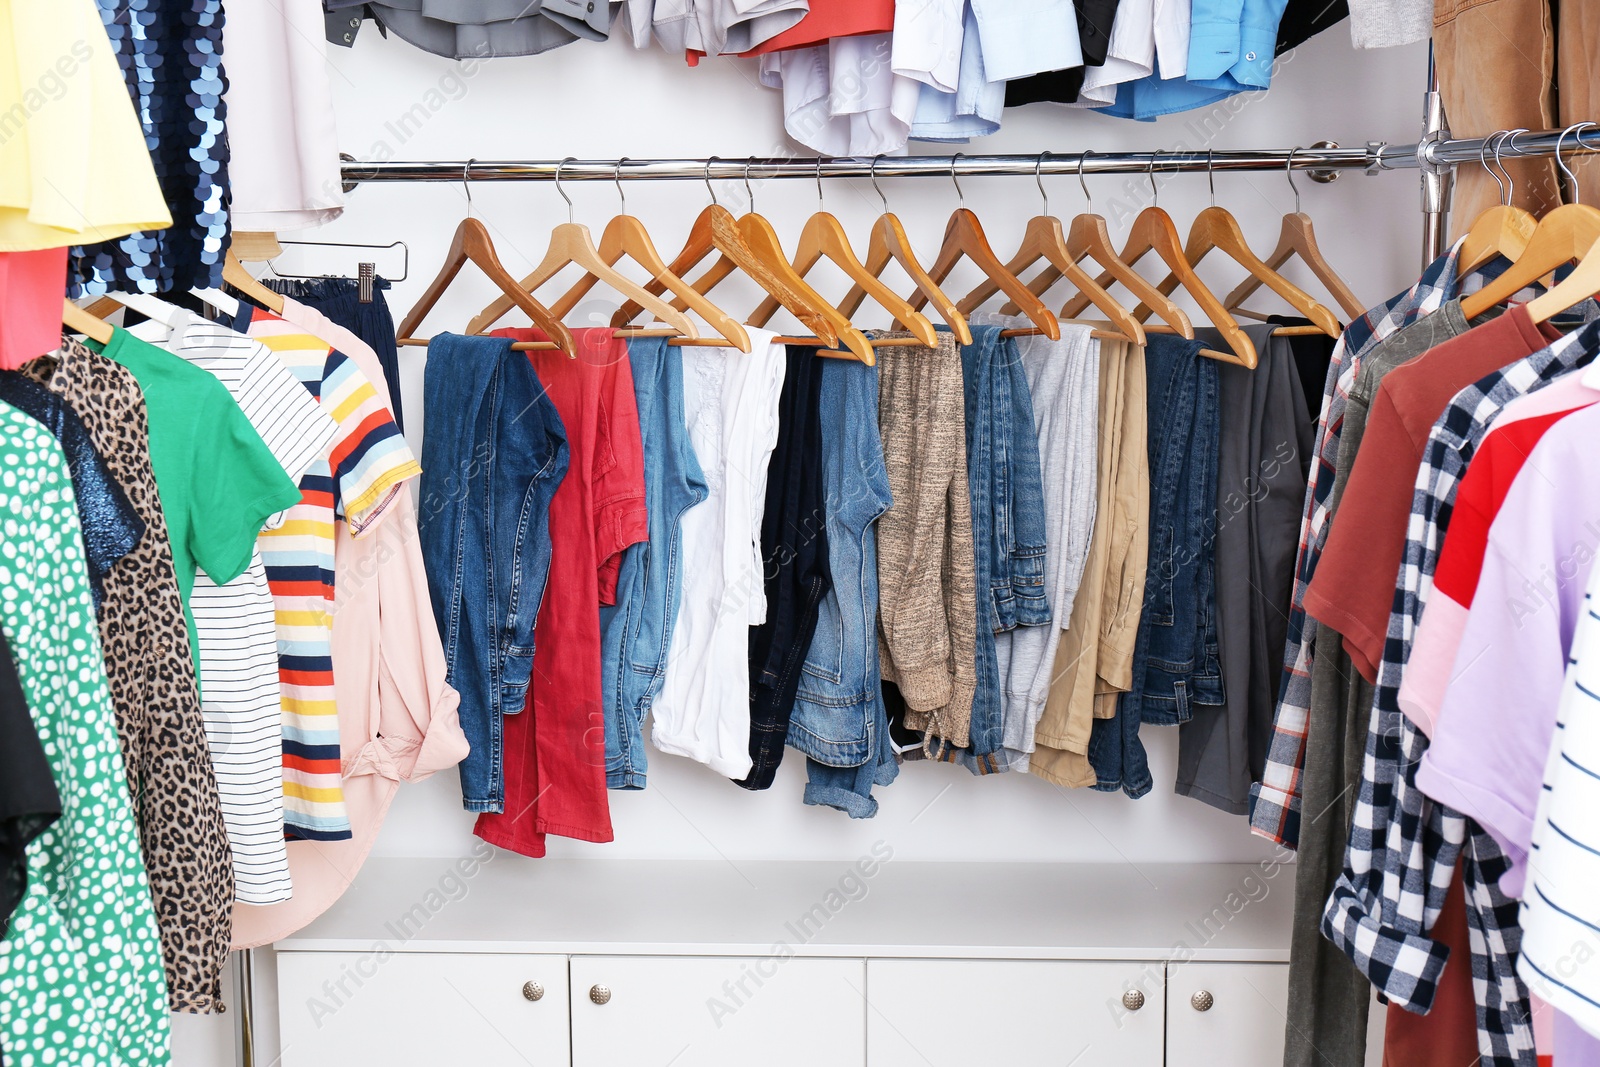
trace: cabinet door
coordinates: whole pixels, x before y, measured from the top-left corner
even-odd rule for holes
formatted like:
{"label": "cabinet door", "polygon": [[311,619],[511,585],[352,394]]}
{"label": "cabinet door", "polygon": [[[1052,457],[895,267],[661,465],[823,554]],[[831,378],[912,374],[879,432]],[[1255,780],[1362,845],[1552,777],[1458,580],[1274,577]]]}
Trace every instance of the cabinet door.
{"label": "cabinet door", "polygon": [[1276,1064],[1282,1060],[1286,1017],[1288,965],[1284,964],[1212,963],[1170,964],[1168,974],[1167,1064],[1171,1067],[1237,1067],[1244,1064]]}
{"label": "cabinet door", "polygon": [[871,960],[868,964],[868,1054],[871,1067],[971,1067],[975,1064],[1031,1064],[1079,1067],[1161,1067],[1162,1056],[1164,969],[1162,963],[911,960]]}
{"label": "cabinet door", "polygon": [[504,954],[285,952],[277,956],[283,1067],[344,1067],[366,1063],[397,1067],[431,1067],[438,1064],[470,1064],[474,1067],[567,1067],[570,1061],[566,957]]}
{"label": "cabinet door", "polygon": [[573,957],[571,961],[573,1067],[747,1067],[754,1062],[766,1067],[862,1067],[865,1061],[863,988],[865,964],[862,960],[707,957]]}

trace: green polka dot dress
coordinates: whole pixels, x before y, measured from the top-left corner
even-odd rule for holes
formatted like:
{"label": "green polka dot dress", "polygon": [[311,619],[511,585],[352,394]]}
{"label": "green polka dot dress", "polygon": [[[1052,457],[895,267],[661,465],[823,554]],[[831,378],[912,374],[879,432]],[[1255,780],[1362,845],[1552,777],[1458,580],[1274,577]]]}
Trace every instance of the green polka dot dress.
{"label": "green polka dot dress", "polygon": [[34,722],[62,798],[63,816],[27,848],[29,887],[0,946],[0,1046],[9,1067],[165,1067],[170,1061],[166,987],[158,931],[125,778],[101,654],[70,478],[62,450],[45,427],[0,402],[0,618]]}

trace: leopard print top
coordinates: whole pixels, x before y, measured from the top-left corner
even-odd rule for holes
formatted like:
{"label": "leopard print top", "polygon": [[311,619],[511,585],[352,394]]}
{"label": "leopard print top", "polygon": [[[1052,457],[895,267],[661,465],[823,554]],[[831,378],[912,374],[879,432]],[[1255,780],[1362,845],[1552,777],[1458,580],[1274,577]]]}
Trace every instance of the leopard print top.
{"label": "leopard print top", "polygon": [[64,398],[86,426],[95,445],[146,526],[145,536],[106,576],[99,625],[105,665],[160,933],[172,1011],[222,1012],[221,977],[230,941],[234,884],[231,855],[208,748],[186,624],[164,518],[150,461],[144,398],[131,371],[65,338],[60,352],[30,362],[21,370]]}

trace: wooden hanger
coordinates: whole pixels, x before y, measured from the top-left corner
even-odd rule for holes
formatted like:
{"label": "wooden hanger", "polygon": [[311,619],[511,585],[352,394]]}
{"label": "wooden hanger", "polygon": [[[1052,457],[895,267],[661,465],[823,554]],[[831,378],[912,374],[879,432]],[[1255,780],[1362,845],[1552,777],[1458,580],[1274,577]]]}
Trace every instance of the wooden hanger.
{"label": "wooden hanger", "polygon": [[[1187,314],[1167,296],[1121,259],[1111,243],[1105,219],[1092,211],[1093,205],[1083,174],[1083,162],[1092,153],[1085,151],[1080,154],[1077,177],[1091,210],[1075,217],[1068,228],[1066,241],[1068,253],[1078,262],[1089,258],[1105,271],[1095,284],[1106,286],[1113,280],[1120,283],[1138,300],[1150,308],[1178,334],[1192,340],[1195,332]],[[1042,297],[1064,275],[1053,266],[1046,266],[1029,284],[1029,290]],[[1019,312],[1014,302],[1001,308],[1001,314],[1013,315]],[[1068,301],[1060,314],[1064,318],[1068,317]]]}
{"label": "wooden hanger", "polygon": [[[1333,298],[1350,321],[1360,318],[1366,309],[1325,258],[1316,239],[1311,218],[1300,210],[1300,195],[1291,175],[1294,153],[1301,149],[1297,146],[1289,152],[1285,172],[1295,198],[1295,211],[1283,216],[1278,242],[1272,253],[1265,260],[1266,266],[1277,272],[1290,258],[1297,257],[1304,262]],[[1239,307],[1263,283],[1263,279],[1252,274],[1241,282],[1224,300],[1224,305],[1231,313],[1265,321],[1267,316]]]}
{"label": "wooden hanger", "polygon": [[255,279],[243,266],[235,254],[230,250],[226,255],[222,277],[225,282],[257,304],[276,314],[281,314],[284,309],[284,298],[279,294],[267,288]]}
{"label": "wooden hanger", "polygon": [[[797,276],[785,255],[773,256],[770,245],[756,246],[745,238],[746,225],[718,203],[709,179],[710,166],[718,157],[710,157],[706,162],[706,184],[713,201],[696,219],[683,249],[668,267],[673,274],[683,277],[715,252],[719,259],[692,287],[702,295],[737,269],[751,278],[766,292],[773,296],[827,346],[837,345],[839,338],[828,304]],[[627,326],[644,310],[637,302],[630,301],[621,306],[610,322],[615,329]],[[654,279],[644,287],[653,295],[665,292],[665,284]]]}
{"label": "wooden hanger", "polygon": [[270,231],[250,232],[244,231],[236,231],[231,234],[230,249],[242,262],[266,262],[282,254],[283,250],[274,232]]}
{"label": "wooden hanger", "polygon": [[[736,221],[737,229],[744,241],[773,273],[780,275],[790,290],[800,298],[810,315],[797,315],[825,347],[818,350],[821,355],[843,358],[855,358],[874,366],[873,344],[847,317],[817,293],[793,268],[775,231],[768,220],[754,211],[749,181],[750,164],[747,160],[745,171],[746,192],[751,196],[752,209]],[[735,264],[725,254],[692,285],[703,296],[733,272]]]}
{"label": "wooden hanger", "polygon": [[[1469,320],[1482,315],[1559,268],[1573,261],[1587,258],[1596,241],[1600,239],[1600,209],[1574,202],[1554,208],[1540,220],[1522,255],[1500,276],[1461,301],[1461,312]],[[1574,176],[1560,156],[1560,142],[1569,133],[1586,124],[1580,123],[1566,129],[1558,138],[1555,155],[1559,166],[1573,180],[1571,187],[1576,197],[1577,186]]]}
{"label": "wooden hanger", "polygon": [[[1328,335],[1337,339],[1341,332],[1337,318],[1328,309],[1265,263],[1251,250],[1235,217],[1225,209],[1215,204],[1213,183],[1213,203],[1197,215],[1184,246],[1184,256],[1191,268],[1196,268],[1212,250],[1220,251],[1245,269],[1288,303],[1300,314]],[[1177,286],[1177,279],[1170,276],[1157,287],[1169,293]],[[1149,308],[1136,311],[1142,319],[1150,314]],[[1208,179],[1212,177],[1208,152]]]}
{"label": "wooden hanger", "polygon": [[[1202,354],[1221,361],[1235,363],[1253,369],[1257,364],[1257,353],[1249,337],[1211,291],[1195,273],[1186,256],[1174,222],[1157,202],[1145,208],[1135,219],[1119,259],[1132,266],[1153,250],[1169,268],[1169,277],[1158,289],[1166,295],[1179,286],[1185,289],[1222,336],[1231,351],[1202,350]],[[1072,299],[1063,310],[1064,315],[1077,316],[1088,306],[1088,299],[1081,294]],[[1144,320],[1150,312],[1148,306],[1142,304],[1134,313]],[[1148,173],[1154,193],[1157,188],[1153,176],[1154,156]],[[1104,275],[1096,280],[1103,284],[1109,281],[1109,275]]]}
{"label": "wooden hanger", "polygon": [[80,308],[70,300],[64,299],[62,325],[72,332],[83,335],[103,345],[111,343],[116,329],[112,325]]}
{"label": "wooden hanger", "polygon": [[[1040,169],[1047,153],[1042,153],[1037,161],[1035,176],[1043,201],[1043,212],[1028,222],[1018,252],[1005,265],[1006,271],[1016,277],[1040,261],[1074,284],[1110,321],[1114,329],[1136,344],[1144,344],[1145,335],[1142,325],[1128,310],[1083,270],[1068,251],[1066,236],[1060,220],[1050,215]],[[992,278],[987,278],[957,305],[964,314],[972,313],[999,290],[999,284]]]}
{"label": "wooden hanger", "polygon": [[[1001,262],[991,247],[975,214],[965,207],[959,207],[949,219],[939,254],[929,272],[936,283],[942,284],[956,264],[963,257],[968,259],[1012,301],[1043,335],[1055,341],[1060,338],[1059,321],[1033,292]],[[964,154],[956,153],[951,160],[951,176],[960,200],[965,200],[955,172],[955,164]],[[919,310],[927,301],[926,294],[919,292],[910,301],[912,308]]]}
{"label": "wooden hanger", "polygon": [[[532,294],[568,265],[578,266],[599,282],[603,282],[625,298],[631,298],[657,318],[688,338],[698,338],[698,330],[684,314],[638,285],[607,263],[595,245],[589,228],[572,220],[572,202],[560,185],[560,169],[576,157],[567,157],[557,165],[555,184],[558,194],[567,202],[570,220],[553,228],[545,257],[536,268],[519,282],[520,289]],[[512,307],[502,297],[491,303],[468,323],[468,333],[482,333]]]}
{"label": "wooden hanger", "polygon": [[[684,298],[689,308],[700,314],[724,342],[746,353],[752,349],[748,334],[736,320],[696,292],[687,282],[670,270],[657,251],[641,220],[626,213],[626,204],[620,180],[620,170],[626,159],[618,160],[615,182],[624,211],[609,222],[602,234],[598,249],[601,260],[612,267],[625,255],[643,267],[669,291]],[[564,320],[577,304],[601,279],[592,273],[585,273],[550,309],[554,317]],[[510,300],[502,295],[485,309],[482,316],[492,323],[513,307]]]}
{"label": "wooden hanger", "polygon": [[1527,304],[1527,309],[1534,323],[1543,323],[1568,310],[1582,301],[1600,294],[1600,239],[1582,256],[1577,265],[1566,278],[1543,294]]}
{"label": "wooden hanger", "polygon": [[[802,231],[793,264],[797,274],[804,278],[821,259],[826,258],[837,266],[859,287],[890,313],[895,322],[926,346],[937,344],[936,332],[930,321],[868,270],[855,255],[842,225],[837,218],[823,209],[821,168],[823,160],[818,156],[816,177],[820,209],[808,220]],[[779,302],[769,295],[748,319],[752,326],[763,327],[778,309]]]}
{"label": "wooden hanger", "polygon": [[1213,205],[1201,211],[1192,226],[1184,250],[1191,267],[1197,267],[1211,250],[1220,251],[1243,267],[1286,301],[1300,314],[1330,336],[1337,338],[1341,332],[1337,318],[1332,312],[1270,267],[1251,251],[1236,219],[1226,209]]}
{"label": "wooden hanger", "polygon": [[[875,171],[879,156],[874,156],[869,171],[874,190],[879,194],[884,212],[872,226],[864,268],[875,278],[881,279],[883,272],[891,261],[898,262],[916,287],[950,328],[960,345],[972,344],[972,336],[966,318],[921,265],[912,251],[909,238],[899,219],[889,211],[886,199],[876,182]],[[853,316],[868,292],[860,284],[854,284],[837,306],[844,315]]]}
{"label": "wooden hanger", "polygon": [[1525,250],[1539,222],[1528,210],[1513,205],[1514,183],[1500,161],[1500,149],[1505,140],[1524,130],[1499,132],[1494,143],[1496,166],[1490,169],[1484,158],[1488,139],[1480,149],[1480,162],[1496,180],[1501,192],[1501,202],[1484,211],[1474,222],[1465,236],[1458,258],[1458,276],[1465,276],[1501,255],[1514,263]]}
{"label": "wooden hanger", "polygon": [[487,229],[482,222],[469,215],[458,226],[441,270],[414,307],[404,317],[397,331],[397,344],[403,346],[427,346],[427,339],[414,337],[415,332],[466,263],[472,262],[531,319],[534,324],[550,338],[553,345],[573,358],[577,353],[571,333],[548,309],[522,288],[500,262]]}
{"label": "wooden hanger", "polygon": [[1463,315],[1470,321],[1510,299],[1523,289],[1538,282],[1553,271],[1575,260],[1583,260],[1600,237],[1600,210],[1577,203],[1556,207],[1540,221],[1524,252],[1504,273],[1475,293],[1463,298],[1461,308]]}

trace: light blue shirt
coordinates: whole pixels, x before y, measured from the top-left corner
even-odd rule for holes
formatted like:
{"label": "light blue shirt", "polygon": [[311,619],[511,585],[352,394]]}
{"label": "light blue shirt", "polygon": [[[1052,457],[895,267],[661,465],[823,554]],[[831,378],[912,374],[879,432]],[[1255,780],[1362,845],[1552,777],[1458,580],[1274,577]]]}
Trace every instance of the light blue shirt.
{"label": "light blue shirt", "polygon": [[1158,116],[1198,108],[1241,92],[1268,88],[1272,75],[1278,28],[1287,0],[1193,0],[1187,71],[1185,78],[1162,79],[1155,75],[1120,85],[1115,103],[1096,110],[1121,117],[1149,121]]}

